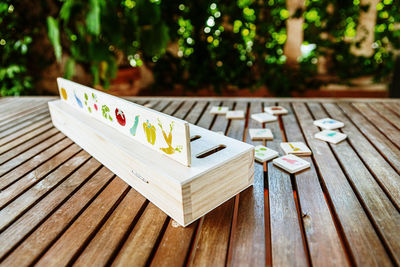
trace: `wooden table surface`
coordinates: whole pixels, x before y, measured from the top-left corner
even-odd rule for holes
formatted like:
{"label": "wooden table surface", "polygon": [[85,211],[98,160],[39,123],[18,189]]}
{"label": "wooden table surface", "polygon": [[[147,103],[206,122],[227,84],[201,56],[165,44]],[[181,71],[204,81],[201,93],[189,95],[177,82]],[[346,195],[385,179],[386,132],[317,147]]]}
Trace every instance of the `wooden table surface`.
{"label": "wooden table surface", "polygon": [[[275,138],[267,146],[278,151],[281,141],[304,141],[311,149],[314,155],[304,158],[311,163],[311,169],[291,176],[270,164],[255,164],[255,184],[186,228],[181,227],[160,210],[52,126],[46,102],[57,98],[51,97],[0,98],[0,266],[22,266],[34,264],[41,266],[60,266],[67,265],[90,266],[113,265],[126,266],[180,266],[184,265],[203,266],[261,266],[265,265],[284,266],[399,266],[400,260],[400,101],[384,99],[363,100],[339,99],[303,99],[167,98],[130,98],[128,99],[214,131],[223,131],[228,136],[257,145],[263,142],[252,142],[248,136],[247,128],[260,127],[271,128]],[[328,116],[346,123],[342,130],[349,138],[335,146],[312,137],[319,129],[313,125],[313,120]],[[276,122],[261,125],[250,119],[249,114],[261,112],[264,106],[280,104],[289,110],[289,114],[282,117]],[[209,115],[209,109],[214,105],[225,105],[236,110],[245,110],[248,119],[227,121],[224,116]]]}

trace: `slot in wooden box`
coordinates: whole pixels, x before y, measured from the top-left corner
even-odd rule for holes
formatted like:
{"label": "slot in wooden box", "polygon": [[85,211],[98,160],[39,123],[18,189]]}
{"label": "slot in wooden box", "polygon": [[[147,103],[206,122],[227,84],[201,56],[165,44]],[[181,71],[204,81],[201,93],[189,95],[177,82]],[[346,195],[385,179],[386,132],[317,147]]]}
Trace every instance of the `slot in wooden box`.
{"label": "slot in wooden box", "polygon": [[[183,226],[186,226],[253,184],[254,172],[254,147],[250,145],[208,130],[189,124],[190,136],[199,136],[200,138],[190,142],[191,166],[186,166],[136,141],[112,127],[67,104],[64,100],[49,102],[49,107],[53,123],[56,127],[113,172]],[[198,155],[220,146],[225,148],[204,158],[197,158]]]}

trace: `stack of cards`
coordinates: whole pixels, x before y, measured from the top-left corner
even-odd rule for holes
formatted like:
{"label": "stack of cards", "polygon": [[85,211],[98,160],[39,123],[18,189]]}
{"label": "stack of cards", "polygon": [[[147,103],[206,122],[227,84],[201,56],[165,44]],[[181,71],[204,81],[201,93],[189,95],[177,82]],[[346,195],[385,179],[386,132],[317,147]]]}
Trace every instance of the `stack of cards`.
{"label": "stack of cards", "polygon": [[224,115],[228,112],[229,108],[224,106],[213,106],[210,111],[210,114],[220,115]]}
{"label": "stack of cards", "polygon": [[242,110],[236,110],[232,111],[228,111],[226,114],[226,118],[229,119],[243,119],[245,118],[244,113],[244,111]]}
{"label": "stack of cards", "polygon": [[273,164],[285,170],[290,173],[295,173],[310,167],[310,163],[294,155],[287,155],[283,156],[273,160]]}
{"label": "stack of cards", "polygon": [[347,135],[336,131],[328,130],[323,130],[322,132],[316,133],[314,137],[321,140],[326,141],[331,143],[336,144],[347,138]]}
{"label": "stack of cards", "polygon": [[267,113],[256,113],[258,114],[253,114],[252,113],[251,118],[261,123],[269,122],[278,120],[277,119],[277,117]]}
{"label": "stack of cards", "polygon": [[264,110],[266,112],[273,115],[279,115],[286,114],[289,112],[286,109],[280,106],[271,106],[269,107],[265,107]]}
{"label": "stack of cards", "polygon": [[262,128],[258,129],[249,129],[250,137],[252,141],[258,141],[269,140],[273,140],[273,135],[270,129],[265,129]]}
{"label": "stack of cards", "polygon": [[329,130],[340,128],[344,126],[344,123],[334,120],[330,118],[326,118],[322,119],[314,121],[314,125],[315,125],[321,128]]}
{"label": "stack of cards", "polygon": [[294,154],[300,156],[304,156],[311,155],[312,153],[310,149],[302,142],[283,142],[282,144],[281,142],[281,147],[285,154]]}
{"label": "stack of cards", "polygon": [[255,147],[255,157],[256,161],[263,163],[263,162],[268,161],[279,156],[279,154],[277,151],[273,150],[261,145]]}

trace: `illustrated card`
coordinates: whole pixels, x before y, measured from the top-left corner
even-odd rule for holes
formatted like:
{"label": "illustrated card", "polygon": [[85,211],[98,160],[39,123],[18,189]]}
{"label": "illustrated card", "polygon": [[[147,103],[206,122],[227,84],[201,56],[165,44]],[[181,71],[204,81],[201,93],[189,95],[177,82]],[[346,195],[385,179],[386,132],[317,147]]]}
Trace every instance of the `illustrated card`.
{"label": "illustrated card", "polygon": [[210,111],[210,114],[219,115],[224,115],[228,112],[229,108],[224,106],[213,106]]}
{"label": "illustrated card", "polygon": [[285,154],[294,154],[299,156],[303,156],[310,155],[312,154],[311,150],[302,142],[282,142],[280,145]]}
{"label": "illustrated card", "polygon": [[329,130],[340,128],[344,126],[344,123],[341,122],[330,118],[326,118],[322,119],[314,121],[314,125],[315,125],[321,128]]}
{"label": "illustrated card", "polygon": [[61,98],[66,103],[94,118],[99,120],[122,133],[154,150],[189,167],[191,159],[189,125],[187,122],[137,104],[128,101],[102,92],[59,77],[57,80]]}
{"label": "illustrated card", "polygon": [[315,134],[314,137],[321,140],[326,141],[331,143],[336,144],[342,141],[347,138],[347,135],[340,132],[329,130],[324,130],[320,132]]}
{"label": "illustrated card", "polygon": [[277,119],[277,117],[273,115],[266,113],[255,113],[257,114],[252,114],[251,117],[252,119],[257,121],[261,123],[276,121]]}
{"label": "illustrated card", "polygon": [[242,110],[236,110],[232,111],[228,111],[226,114],[226,118],[229,119],[243,119],[245,118],[244,113],[244,111]]}
{"label": "illustrated card", "polygon": [[269,140],[273,140],[273,135],[271,130],[266,128],[262,128],[256,129],[252,128],[254,129],[249,129],[249,132],[251,140],[256,141]]}
{"label": "illustrated card", "polygon": [[268,106],[270,107],[265,107],[264,110],[266,112],[273,115],[281,115],[286,114],[288,113],[288,109],[287,111],[284,107],[278,106]]}
{"label": "illustrated card", "polygon": [[295,173],[308,168],[310,167],[310,163],[308,161],[301,159],[301,158],[294,155],[287,155],[283,156],[273,160],[273,164],[285,170],[290,173]]}
{"label": "illustrated card", "polygon": [[279,153],[276,151],[261,145],[259,145],[255,147],[255,160],[261,163],[268,161],[279,156]]}

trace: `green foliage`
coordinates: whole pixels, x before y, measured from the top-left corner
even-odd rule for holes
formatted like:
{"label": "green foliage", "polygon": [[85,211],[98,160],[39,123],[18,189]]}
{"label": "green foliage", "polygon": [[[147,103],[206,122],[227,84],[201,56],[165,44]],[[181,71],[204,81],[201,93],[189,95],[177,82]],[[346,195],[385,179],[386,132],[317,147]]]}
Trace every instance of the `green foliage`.
{"label": "green foliage", "polygon": [[[294,68],[288,65],[283,50],[287,40],[286,21],[290,16],[285,0],[269,0],[265,1],[243,0],[230,1],[226,0],[201,1],[175,0],[166,1],[152,0],[128,0],[116,1],[94,0],[63,0],[58,18],[49,20],[49,36],[57,53],[57,34],[55,29],[59,24],[63,49],[73,58],[66,62],[66,77],[72,77],[75,62],[83,64],[93,75],[93,83],[107,85],[114,76],[118,65],[126,63],[134,67],[140,66],[145,62],[155,72],[155,87],[171,88],[178,83],[190,91],[211,86],[217,91],[228,85],[235,87],[255,89],[266,84],[270,91],[279,95],[287,95],[293,90],[301,90],[318,87],[319,83],[315,78],[317,74],[317,64],[320,57],[325,56],[330,59],[328,67],[330,72],[344,79],[371,74],[375,75],[377,80],[386,79],[393,70],[395,49],[400,49],[400,14],[399,10],[400,0],[382,0],[377,7],[378,13],[375,33],[374,54],[370,57],[361,57],[353,55],[350,48],[357,33],[357,26],[360,12],[370,7],[361,5],[359,0],[348,1],[338,0],[306,0],[305,10],[298,9],[292,17],[304,17],[304,45],[308,45],[309,51],[298,58],[299,66]],[[170,42],[176,42],[179,49],[177,55],[172,54],[165,49]],[[120,60],[122,54],[124,59]]]}
{"label": "green foliage", "polygon": [[[62,49],[58,47],[58,30],[65,36],[63,40],[64,51],[69,53],[72,59],[66,62],[66,77],[72,77],[75,63],[81,63],[89,69],[93,76],[93,83],[108,86],[111,79],[115,77],[118,65],[117,60],[122,53],[125,57],[125,61],[133,67],[141,66],[143,63],[142,59],[143,55],[151,56],[159,56],[163,54],[169,40],[169,29],[162,17],[160,4],[158,1],[138,0],[109,1],[99,0],[82,1],[78,0],[64,0],[57,19],[49,18],[48,22],[49,28],[49,38],[54,46],[56,55]],[[61,22],[59,27],[56,19]]]}
{"label": "green foliage", "polygon": [[20,14],[21,10],[16,8],[11,0],[3,0],[0,4],[0,86],[0,96],[7,96],[20,95],[29,91],[32,86],[32,78],[27,71],[27,57],[32,41],[32,37],[24,31],[22,26],[19,22],[19,17],[24,15]]}

